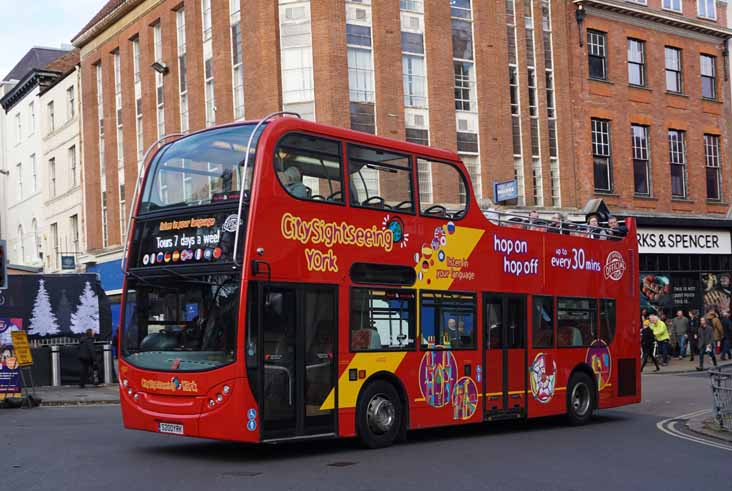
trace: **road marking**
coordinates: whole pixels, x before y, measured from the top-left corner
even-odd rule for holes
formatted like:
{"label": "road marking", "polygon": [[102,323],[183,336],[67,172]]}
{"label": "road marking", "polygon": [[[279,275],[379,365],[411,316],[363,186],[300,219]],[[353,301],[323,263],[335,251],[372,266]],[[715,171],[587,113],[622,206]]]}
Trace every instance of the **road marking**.
{"label": "road marking", "polygon": [[711,413],[711,409],[705,409],[683,415],[666,419],[659,422],[656,425],[659,430],[671,436],[678,438],[718,449],[732,452],[732,446],[724,443],[713,440],[687,434],[681,431],[677,426],[683,420],[687,420],[693,417],[700,416],[707,413]]}

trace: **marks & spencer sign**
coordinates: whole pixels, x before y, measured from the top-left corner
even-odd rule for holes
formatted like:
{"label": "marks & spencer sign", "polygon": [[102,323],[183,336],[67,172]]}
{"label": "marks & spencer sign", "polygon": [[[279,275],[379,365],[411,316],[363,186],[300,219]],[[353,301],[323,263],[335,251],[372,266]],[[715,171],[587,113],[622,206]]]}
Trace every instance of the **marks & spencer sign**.
{"label": "marks & spencer sign", "polygon": [[659,254],[732,254],[732,244],[729,231],[708,230],[700,229],[675,229],[653,228],[638,228],[638,237],[639,253],[644,254],[654,253]]}

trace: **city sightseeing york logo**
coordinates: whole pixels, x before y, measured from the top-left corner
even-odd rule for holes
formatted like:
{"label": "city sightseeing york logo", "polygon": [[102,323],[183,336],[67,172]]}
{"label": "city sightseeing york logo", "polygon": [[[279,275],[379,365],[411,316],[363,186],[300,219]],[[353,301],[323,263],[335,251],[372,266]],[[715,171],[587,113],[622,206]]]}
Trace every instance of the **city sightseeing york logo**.
{"label": "city sightseeing york logo", "polygon": [[617,251],[612,251],[608,256],[604,268],[604,275],[606,279],[610,279],[618,282],[623,276],[626,269],[626,264],[621,254]]}

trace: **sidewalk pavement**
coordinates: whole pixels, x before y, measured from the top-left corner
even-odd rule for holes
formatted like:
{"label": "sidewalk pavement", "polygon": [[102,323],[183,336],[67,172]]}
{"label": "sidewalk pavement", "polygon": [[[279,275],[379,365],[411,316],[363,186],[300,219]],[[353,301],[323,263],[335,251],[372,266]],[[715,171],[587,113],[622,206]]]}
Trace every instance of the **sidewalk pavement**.
{"label": "sidewalk pavement", "polygon": [[732,431],[722,430],[715,418],[711,416],[711,410],[695,416],[686,421],[686,425],[689,430],[702,436],[709,437],[716,440],[730,444],[732,444]]}
{"label": "sidewalk pavement", "polygon": [[[655,375],[674,374],[691,373],[696,372],[696,368],[699,364],[699,358],[695,355],[694,362],[690,361],[688,356],[680,360],[671,357],[667,366],[661,366],[659,372],[655,372],[655,367],[650,359],[648,360],[642,374],[651,374]],[[705,371],[714,366],[708,356],[704,359],[704,365]],[[727,366],[732,365],[732,360],[721,361],[717,355],[717,360],[718,366]]]}
{"label": "sidewalk pavement", "polygon": [[42,401],[40,406],[66,406],[100,404],[118,404],[120,399],[119,396],[119,384],[109,384],[111,385],[88,386],[84,389],[77,386],[65,386],[53,387],[49,386],[37,387],[35,390],[36,394]]}

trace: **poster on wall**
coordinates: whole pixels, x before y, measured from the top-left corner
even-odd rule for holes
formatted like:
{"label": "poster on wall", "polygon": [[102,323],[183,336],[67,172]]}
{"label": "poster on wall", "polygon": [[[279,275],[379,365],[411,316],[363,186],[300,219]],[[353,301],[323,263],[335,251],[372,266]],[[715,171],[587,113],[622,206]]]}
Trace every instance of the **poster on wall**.
{"label": "poster on wall", "polygon": [[20,371],[20,367],[13,347],[11,343],[11,332],[23,330],[22,319],[16,318],[6,318],[0,317],[0,401],[9,398],[18,398],[22,396],[22,391]]}
{"label": "poster on wall", "polygon": [[[97,276],[93,274],[67,274],[63,275],[26,275],[10,276],[9,289],[4,293],[5,301],[0,307],[0,320],[4,319],[12,325],[18,325],[13,320],[21,322],[30,339],[79,336],[89,328],[102,340],[111,339],[111,312],[106,296]],[[0,331],[0,344],[10,344],[10,332],[14,329],[11,327]]]}
{"label": "poster on wall", "polygon": [[713,308],[720,314],[724,311],[730,309],[730,299],[732,295],[731,274],[726,273],[704,273],[701,275],[702,285],[704,290],[703,301],[704,313]]}
{"label": "poster on wall", "polygon": [[659,313],[663,312],[672,317],[677,310],[682,310],[686,314],[691,309],[699,309],[701,305],[699,275],[695,273],[650,274],[641,274],[641,308],[653,312]]}

